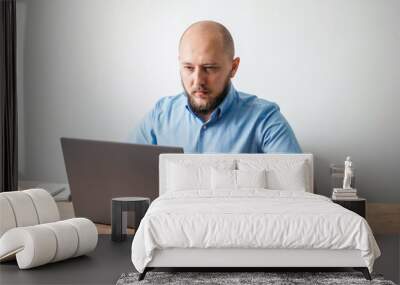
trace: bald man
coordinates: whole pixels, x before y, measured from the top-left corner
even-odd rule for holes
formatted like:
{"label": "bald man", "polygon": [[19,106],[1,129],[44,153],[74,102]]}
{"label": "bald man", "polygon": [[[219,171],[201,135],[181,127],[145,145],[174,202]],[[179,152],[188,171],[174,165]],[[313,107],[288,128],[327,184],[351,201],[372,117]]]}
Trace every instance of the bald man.
{"label": "bald man", "polygon": [[175,96],[165,97],[158,101],[155,106],[145,117],[135,129],[129,141],[136,143],[183,147],[186,153],[300,153],[301,149],[290,126],[281,113],[277,104],[256,97],[236,90],[231,82],[239,67],[240,58],[235,56],[234,42],[230,33],[224,26],[219,23],[211,21],[202,21],[193,24],[187,28],[180,39],[179,50],[180,75],[184,92]]}

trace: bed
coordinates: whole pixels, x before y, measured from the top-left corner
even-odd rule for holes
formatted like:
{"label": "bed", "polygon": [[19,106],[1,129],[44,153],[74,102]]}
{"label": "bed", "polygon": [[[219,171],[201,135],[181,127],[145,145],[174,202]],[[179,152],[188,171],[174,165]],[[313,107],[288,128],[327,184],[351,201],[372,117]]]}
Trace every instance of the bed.
{"label": "bed", "polygon": [[351,267],[362,271],[366,279],[370,279],[374,261],[381,254],[369,226],[364,218],[332,202],[329,198],[313,193],[313,154],[161,154],[159,162],[159,182],[160,196],[154,200],[139,226],[132,243],[132,261],[136,269],[141,273],[138,279],[143,279],[147,271],[160,267],[234,267],[238,269],[260,267]]}

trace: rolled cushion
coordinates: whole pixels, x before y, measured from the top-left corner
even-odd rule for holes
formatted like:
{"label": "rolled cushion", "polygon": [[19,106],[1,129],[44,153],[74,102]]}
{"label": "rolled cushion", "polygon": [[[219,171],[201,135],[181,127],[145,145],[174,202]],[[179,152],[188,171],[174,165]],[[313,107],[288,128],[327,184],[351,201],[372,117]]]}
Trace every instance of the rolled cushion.
{"label": "rolled cushion", "polygon": [[74,227],[78,234],[78,246],[76,251],[74,257],[82,255],[94,250],[97,244],[98,238],[98,234],[97,229],[93,222],[85,218],[75,218],[73,219],[65,220],[65,222],[70,224]]}
{"label": "rolled cushion", "polygon": [[78,233],[77,231],[71,228],[71,224],[67,222],[63,221],[58,222],[45,224],[43,226],[48,228],[52,231],[56,238],[57,244],[57,249],[54,257],[51,262],[54,262],[66,259],[74,256],[78,248],[78,244],[79,240]]}
{"label": "rolled cushion", "polygon": [[0,237],[6,232],[10,229],[11,229],[17,226],[16,223],[15,216],[9,201],[4,197],[0,194]]}
{"label": "rolled cushion", "polygon": [[8,230],[15,227],[21,227],[58,221],[60,218],[58,208],[52,196],[44,189],[28,189],[30,190],[5,192],[0,193],[0,237]]}
{"label": "rolled cushion", "polygon": [[16,254],[17,263],[20,269],[25,269],[42,265],[51,262],[57,250],[57,243],[53,232],[49,228],[39,225],[34,226],[22,227],[14,228],[6,232],[0,239],[0,258],[1,262],[5,257],[8,261]]}
{"label": "rolled cushion", "polygon": [[35,207],[32,200],[28,194],[24,193],[24,191],[15,191],[11,192],[4,192],[0,194],[8,200],[12,209],[14,214],[17,227],[22,227],[34,225],[38,224],[39,222]]}
{"label": "rolled cushion", "polygon": [[67,220],[51,223],[32,226],[14,228],[6,232],[0,239],[0,261],[7,260],[12,256],[16,255],[17,262],[20,269],[26,269],[36,267],[47,263],[54,262],[85,254],[96,248],[98,237],[96,226],[90,220],[83,218],[75,218]]}
{"label": "rolled cushion", "polygon": [[48,191],[41,189],[31,189],[23,191],[23,192],[29,195],[33,202],[38,216],[39,224],[49,223],[61,220],[60,219],[58,208],[55,201]]}

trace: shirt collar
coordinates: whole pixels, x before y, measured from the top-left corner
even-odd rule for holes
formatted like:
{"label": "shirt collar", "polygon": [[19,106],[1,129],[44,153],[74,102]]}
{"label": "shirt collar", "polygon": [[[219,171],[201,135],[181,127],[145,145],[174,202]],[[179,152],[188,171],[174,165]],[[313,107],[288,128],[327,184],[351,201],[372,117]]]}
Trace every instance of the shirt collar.
{"label": "shirt collar", "polygon": [[224,99],[219,105],[213,113],[216,112],[218,117],[222,117],[231,107],[236,97],[236,91],[231,82],[229,89],[229,91],[227,95]]}
{"label": "shirt collar", "polygon": [[[217,107],[212,113],[210,119],[211,120],[215,119],[215,117],[219,118],[221,117],[229,110],[233,103],[237,95],[236,90],[231,82],[230,85],[229,90],[227,95],[224,99]],[[191,112],[194,116],[195,114],[190,107],[186,97],[186,102],[185,106],[187,110]]]}

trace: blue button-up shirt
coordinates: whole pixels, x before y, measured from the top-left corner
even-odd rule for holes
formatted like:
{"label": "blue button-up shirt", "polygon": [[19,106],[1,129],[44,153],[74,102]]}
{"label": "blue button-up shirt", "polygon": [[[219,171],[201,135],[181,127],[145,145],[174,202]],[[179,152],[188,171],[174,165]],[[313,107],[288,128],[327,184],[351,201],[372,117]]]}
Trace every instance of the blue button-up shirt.
{"label": "blue button-up shirt", "polygon": [[221,103],[212,113],[208,121],[204,121],[191,110],[187,98],[184,93],[175,96],[165,97],[158,101],[155,106],[145,117],[135,129],[129,139],[130,142],[141,144],[152,144],[168,146],[179,146],[183,148],[185,153],[300,153],[301,149],[289,124],[280,112],[278,105],[263,99],[236,90],[231,83],[229,93]]}

